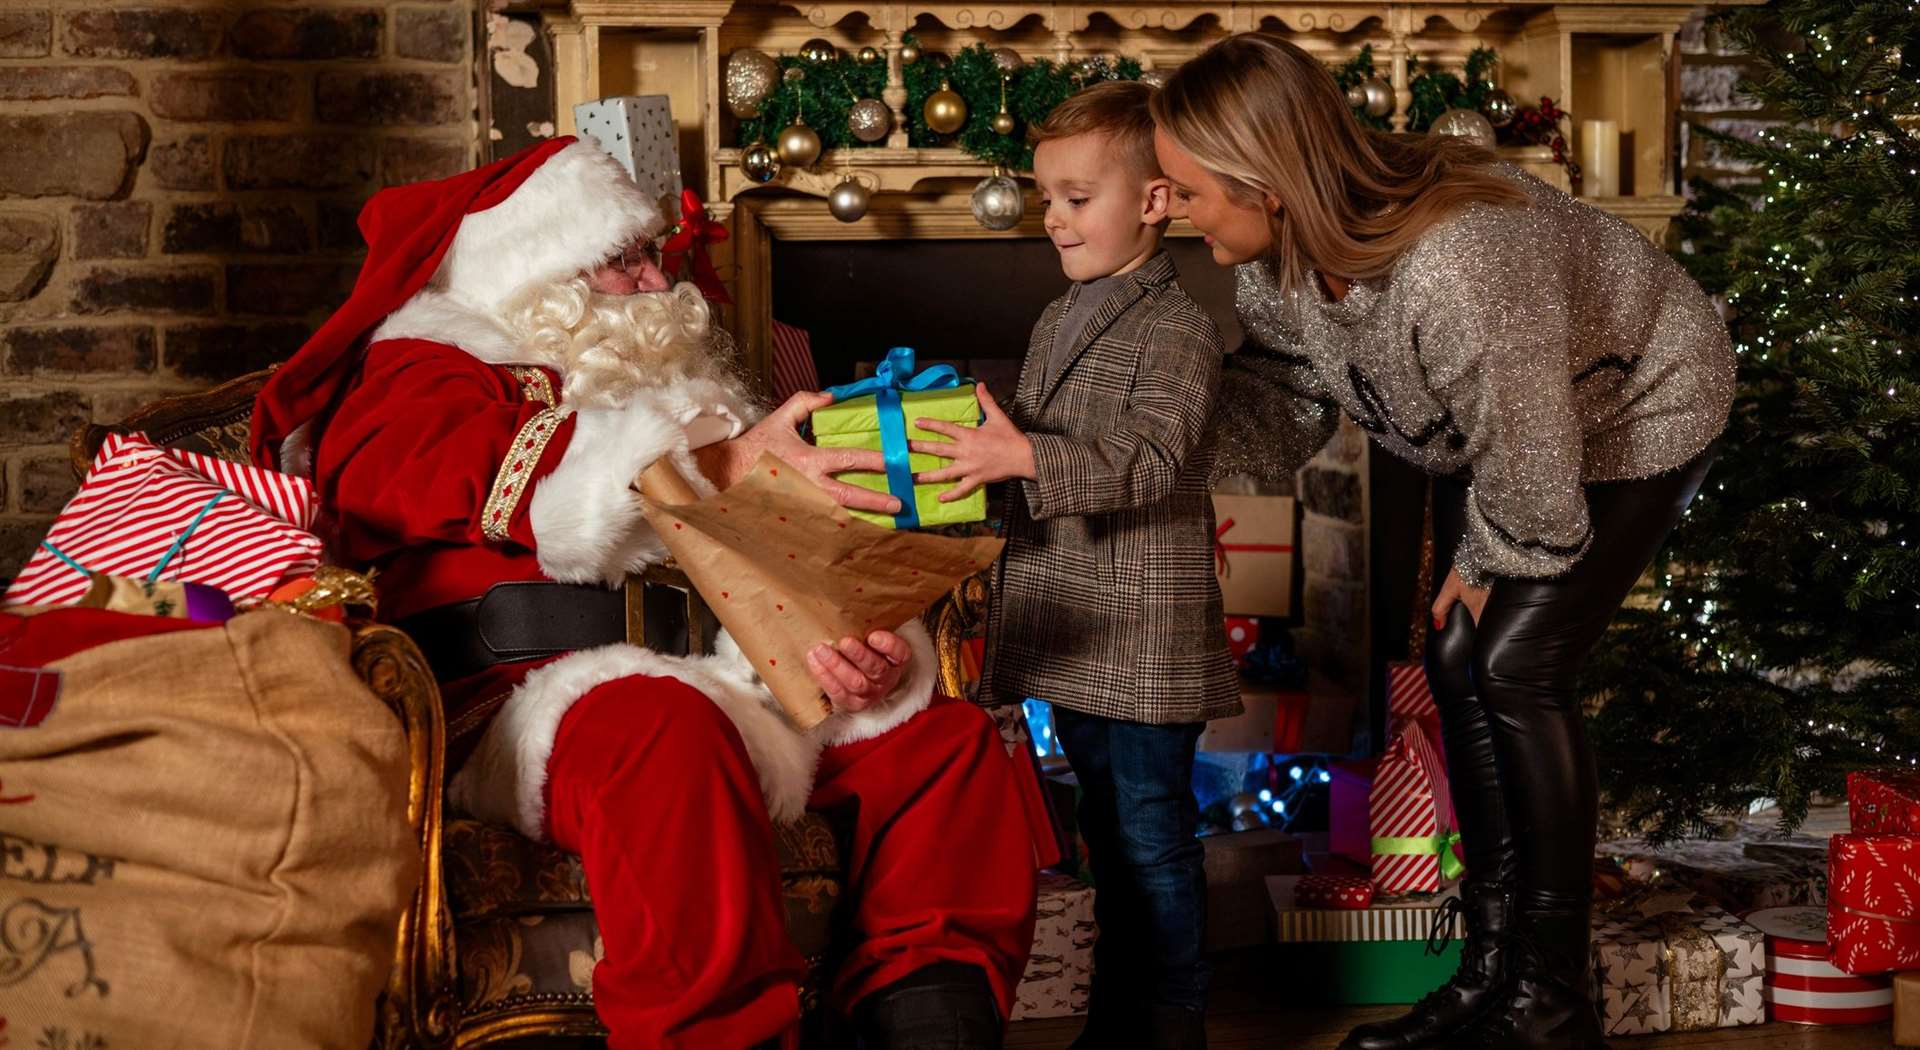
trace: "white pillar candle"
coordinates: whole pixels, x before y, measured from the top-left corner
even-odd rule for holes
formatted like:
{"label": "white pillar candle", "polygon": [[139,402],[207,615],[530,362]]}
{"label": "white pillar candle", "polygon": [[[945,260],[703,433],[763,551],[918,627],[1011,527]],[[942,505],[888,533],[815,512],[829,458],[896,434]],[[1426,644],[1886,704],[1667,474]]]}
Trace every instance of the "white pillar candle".
{"label": "white pillar candle", "polygon": [[1581,122],[1580,153],[1582,172],[1582,195],[1589,197],[1611,197],[1619,195],[1620,177],[1620,134],[1617,120],[1585,120]]}

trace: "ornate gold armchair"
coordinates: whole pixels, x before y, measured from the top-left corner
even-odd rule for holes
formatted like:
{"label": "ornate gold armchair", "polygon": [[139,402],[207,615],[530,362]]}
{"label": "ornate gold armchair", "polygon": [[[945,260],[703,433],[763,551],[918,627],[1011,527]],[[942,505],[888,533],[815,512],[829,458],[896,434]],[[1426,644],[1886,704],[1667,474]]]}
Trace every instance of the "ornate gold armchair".
{"label": "ornate gold armchair", "polygon": [[[592,1036],[605,1034],[593,1011],[588,977],[599,950],[591,900],[578,859],[506,828],[442,815],[442,794],[447,736],[437,686],[419,650],[401,631],[368,621],[352,625],[355,669],[404,724],[412,749],[408,820],[420,840],[423,878],[399,928],[392,973],[381,1007],[375,1045],[384,1048],[466,1048],[529,1035]],[[810,980],[804,994],[812,1036],[829,1020],[816,1007],[834,941],[834,908],[843,888],[840,833],[830,818],[812,813],[776,829],[789,934],[809,960]],[[204,392],[156,401],[113,427],[94,425],[75,435],[71,448],[74,470],[83,475],[108,432],[142,432],[159,444],[245,461],[253,399],[269,373],[259,372]],[[968,580],[926,614],[941,652],[941,682],[950,693],[961,695],[960,639],[977,625],[985,607],[983,581]],[[677,585],[698,603],[675,569],[650,571],[647,585]]]}

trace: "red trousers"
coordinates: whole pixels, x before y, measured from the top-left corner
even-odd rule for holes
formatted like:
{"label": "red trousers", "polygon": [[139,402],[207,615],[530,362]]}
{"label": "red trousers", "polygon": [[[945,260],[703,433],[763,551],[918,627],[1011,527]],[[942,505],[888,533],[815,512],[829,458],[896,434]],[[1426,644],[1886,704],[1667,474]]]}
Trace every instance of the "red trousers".
{"label": "red trousers", "polygon": [[[595,1005],[615,1048],[741,1048],[796,1032],[804,959],[787,937],[771,825],[744,745],[723,712],[696,690],[672,679],[633,677],[602,685],[579,700],[563,718],[548,765],[548,820],[553,841],[582,857],[605,949],[592,977]],[[824,750],[810,803],[817,810],[852,804],[856,813],[846,898],[856,942],[837,970],[830,1001],[843,1012],[873,991],[935,960],[961,961],[983,969],[1006,1017],[1031,944],[1035,895],[1034,848],[1018,796],[1013,766],[988,716],[970,704],[938,696],[928,709],[882,737]]]}

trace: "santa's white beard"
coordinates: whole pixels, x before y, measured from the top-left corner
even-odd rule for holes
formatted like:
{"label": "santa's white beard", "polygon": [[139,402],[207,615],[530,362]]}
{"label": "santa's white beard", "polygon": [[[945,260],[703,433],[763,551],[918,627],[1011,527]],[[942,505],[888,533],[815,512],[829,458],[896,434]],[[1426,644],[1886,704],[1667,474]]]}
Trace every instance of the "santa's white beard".
{"label": "santa's white beard", "polygon": [[722,378],[728,369],[727,341],[722,330],[713,327],[710,307],[695,285],[685,282],[665,292],[613,295],[593,291],[582,277],[521,293],[503,312],[521,346],[562,375],[562,400],[573,407],[614,407],[624,403],[642,388],[674,384],[692,378]]}

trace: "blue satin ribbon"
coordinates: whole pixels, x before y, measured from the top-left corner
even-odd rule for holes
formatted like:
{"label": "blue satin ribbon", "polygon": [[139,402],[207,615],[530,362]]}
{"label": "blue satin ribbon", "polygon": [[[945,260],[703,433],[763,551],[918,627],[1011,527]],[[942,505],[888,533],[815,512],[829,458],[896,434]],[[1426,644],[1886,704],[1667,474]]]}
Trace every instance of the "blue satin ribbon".
{"label": "blue satin ribbon", "polygon": [[952,388],[964,384],[957,371],[950,365],[937,365],[915,373],[915,351],[909,347],[896,347],[890,350],[872,377],[847,384],[826,388],[837,403],[870,394],[875,395],[889,493],[901,501],[901,511],[894,515],[896,528],[909,529],[919,525],[902,400],[903,393]]}

